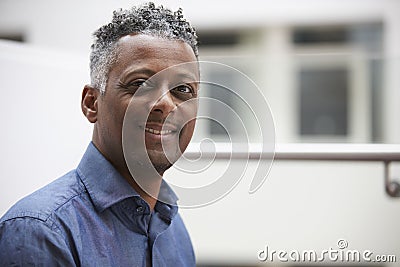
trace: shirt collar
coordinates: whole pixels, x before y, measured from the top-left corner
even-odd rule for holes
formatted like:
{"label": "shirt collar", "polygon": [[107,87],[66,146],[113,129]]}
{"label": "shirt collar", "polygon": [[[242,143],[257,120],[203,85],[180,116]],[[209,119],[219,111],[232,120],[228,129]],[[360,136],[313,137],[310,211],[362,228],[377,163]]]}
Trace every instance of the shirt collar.
{"label": "shirt collar", "polygon": [[[101,212],[105,209],[125,199],[132,197],[140,197],[139,195],[119,173],[112,165],[99,151],[91,141],[77,168],[77,171],[91,198],[97,210]],[[175,207],[178,199],[174,192],[163,179],[160,190],[160,198],[168,200],[169,203],[174,203]],[[176,209],[172,208],[170,215],[175,215]],[[158,201],[156,205],[166,205]]]}

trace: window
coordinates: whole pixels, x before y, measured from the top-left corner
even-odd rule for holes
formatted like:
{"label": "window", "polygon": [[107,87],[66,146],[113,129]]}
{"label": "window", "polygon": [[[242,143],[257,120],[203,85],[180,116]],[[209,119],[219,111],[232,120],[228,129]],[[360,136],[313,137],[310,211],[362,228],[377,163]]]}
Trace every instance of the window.
{"label": "window", "polygon": [[382,97],[382,60],[380,56],[382,52],[382,25],[378,22],[364,23],[366,24],[312,26],[296,27],[292,29],[291,39],[295,54],[295,68],[294,75],[295,81],[294,90],[296,94],[297,108],[293,114],[296,121],[296,129],[299,142],[380,142],[382,137]]}
{"label": "window", "polygon": [[348,71],[344,68],[335,68],[331,69],[313,69],[303,70],[299,71],[300,107],[299,117],[300,121],[300,135],[333,135],[346,136],[348,133],[348,94],[349,88]]}

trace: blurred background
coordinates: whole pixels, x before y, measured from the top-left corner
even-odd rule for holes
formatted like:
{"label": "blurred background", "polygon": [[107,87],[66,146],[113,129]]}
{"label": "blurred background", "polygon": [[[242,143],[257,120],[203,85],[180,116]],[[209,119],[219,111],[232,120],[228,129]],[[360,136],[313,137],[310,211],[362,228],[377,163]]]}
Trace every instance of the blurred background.
{"label": "blurred background", "polygon": [[[175,10],[182,6],[185,15],[197,29],[200,43],[200,59],[219,62],[237,68],[255,82],[268,101],[275,123],[276,143],[371,143],[399,145],[400,138],[400,0],[358,0],[336,1],[331,0],[229,1],[169,1],[155,2]],[[80,95],[84,85],[89,83],[89,54],[93,31],[110,20],[113,10],[141,3],[140,1],[108,1],[0,0],[0,77],[2,129],[0,136],[2,151],[0,167],[0,214],[4,213],[15,201],[75,167],[91,138],[91,126],[80,112]],[[385,195],[383,183],[383,164],[379,162],[337,162],[275,161],[266,182],[255,194],[248,194],[248,186],[257,164],[250,162],[242,181],[231,193],[218,202],[202,208],[181,210],[192,238],[199,266],[245,266],[266,265],[257,259],[257,252],[267,247],[277,250],[322,250],[335,247],[338,239],[346,239],[351,249],[370,250],[377,254],[394,254],[400,263],[400,200]],[[211,121],[202,121],[196,129],[195,143],[206,136],[218,142],[229,142],[229,136],[217,125]],[[222,98],[232,107],[239,106],[238,111],[246,122],[252,115],[242,109],[234,96],[205,88],[201,95],[217,99]],[[218,105],[202,106],[202,113],[210,115],[227,125],[234,123],[234,116],[220,111]],[[236,77],[229,72],[206,70],[201,74],[225,85],[235,84]],[[253,101],[259,112],[269,109],[243,87],[240,94]],[[186,177],[175,168],[168,172],[167,177]],[[259,136],[251,133],[253,123],[249,123],[250,142],[259,142]],[[400,168],[394,164],[390,169],[394,177],[400,177]],[[226,162],[220,159],[214,163],[222,169]],[[400,266],[400,264],[379,263],[375,266]],[[342,262],[335,265],[342,266],[350,265]],[[293,263],[284,266],[301,266]]]}

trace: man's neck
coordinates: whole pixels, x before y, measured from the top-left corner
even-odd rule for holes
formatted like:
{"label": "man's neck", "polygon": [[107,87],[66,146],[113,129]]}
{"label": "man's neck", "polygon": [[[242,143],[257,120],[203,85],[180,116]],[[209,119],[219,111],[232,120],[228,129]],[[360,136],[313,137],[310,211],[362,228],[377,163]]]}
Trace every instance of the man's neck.
{"label": "man's neck", "polygon": [[160,191],[160,190],[162,179],[152,179],[152,181],[146,182],[146,187],[148,187],[144,189],[140,186],[137,183],[132,177],[128,171],[128,174],[123,175],[123,176],[137,193],[139,194],[141,198],[149,204],[151,212],[153,210],[157,202],[157,198]]}

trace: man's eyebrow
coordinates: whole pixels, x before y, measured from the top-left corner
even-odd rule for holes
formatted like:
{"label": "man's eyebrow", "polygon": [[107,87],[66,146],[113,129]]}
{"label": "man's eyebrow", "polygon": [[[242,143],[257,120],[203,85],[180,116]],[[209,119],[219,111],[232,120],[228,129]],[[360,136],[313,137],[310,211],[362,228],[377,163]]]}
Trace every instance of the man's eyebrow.
{"label": "man's eyebrow", "polygon": [[189,82],[198,82],[199,80],[199,78],[197,76],[190,72],[189,73],[185,72],[180,72],[175,74],[177,78],[183,79],[187,79],[191,81]]}
{"label": "man's eyebrow", "polygon": [[141,67],[143,68],[132,68],[128,69],[123,73],[122,78],[126,78],[131,75],[138,74],[145,74],[145,75],[150,77],[157,73],[157,72],[154,71],[146,67]]}
{"label": "man's eyebrow", "polygon": [[[142,67],[138,68],[132,68],[128,69],[123,73],[121,77],[122,79],[126,79],[130,77],[132,75],[143,74],[149,77],[149,78],[157,74],[157,73],[161,73],[164,71],[170,75],[167,76],[174,77],[180,79],[185,79],[190,81],[191,82],[198,82],[199,80],[198,75],[190,71],[184,70],[186,71],[176,70],[178,71],[171,70],[173,71],[169,71],[168,68],[166,70],[162,70],[159,72],[157,72],[147,67]],[[168,73],[171,72],[170,74]]]}

